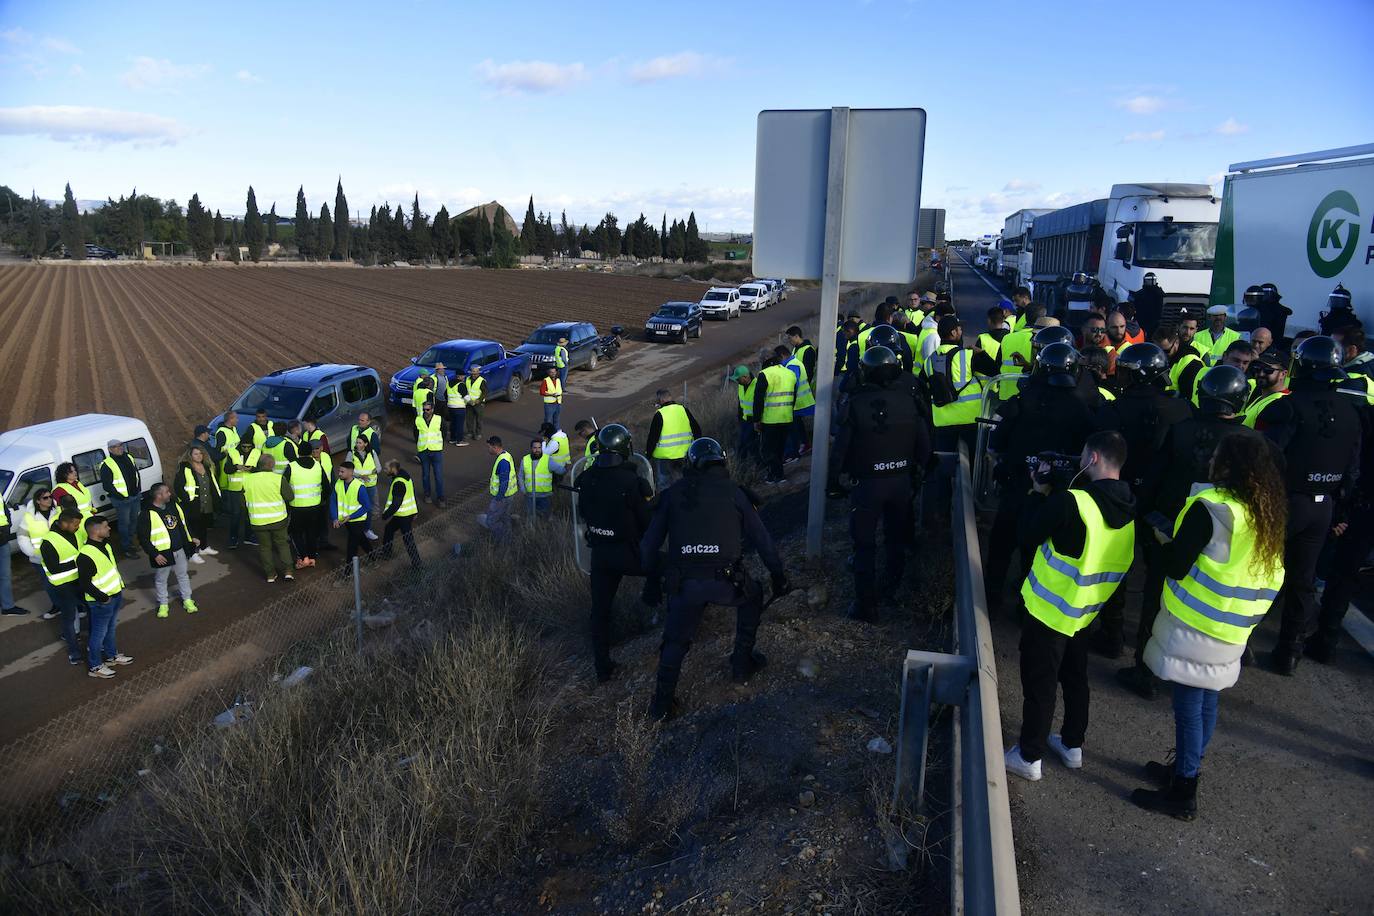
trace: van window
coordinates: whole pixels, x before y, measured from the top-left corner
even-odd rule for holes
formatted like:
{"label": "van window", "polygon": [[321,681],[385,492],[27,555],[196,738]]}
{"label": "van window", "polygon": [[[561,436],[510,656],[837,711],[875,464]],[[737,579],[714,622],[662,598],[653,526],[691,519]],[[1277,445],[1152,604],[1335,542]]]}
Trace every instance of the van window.
{"label": "van window", "polygon": [[362,396],[364,400],[369,400],[378,396],[378,383],[376,378],[371,375],[364,375],[360,380],[362,391]]}
{"label": "van window", "polygon": [[98,449],[74,455],[72,460],[78,470],[78,479],[83,486],[89,487],[99,482],[99,468],[105,456],[104,450]]}
{"label": "van window", "polygon": [[303,418],[317,420],[330,414],[336,409],[338,397],[335,387],[331,385],[327,389],[323,389],[317,392],[310,406]]}
{"label": "van window", "polygon": [[363,399],[361,379],[355,377],[344,381],[341,386],[343,398],[350,403],[357,403]]}
{"label": "van window", "polygon": [[494,348],[486,348],[472,358],[470,365],[476,365],[480,367],[484,367],[497,361],[498,357],[497,352]]}
{"label": "van window", "polygon": [[150,447],[144,438],[141,437],[125,442],[126,450],[133,460],[137,470],[141,471],[153,465]]}
{"label": "van window", "polygon": [[[51,470],[45,466],[25,471],[18,479],[12,497],[6,501],[11,508],[16,508],[28,502],[32,497],[33,492],[40,487],[51,489],[52,483]],[[0,484],[9,482],[4,476],[11,472],[0,471]],[[0,486],[1,492],[4,486]]]}

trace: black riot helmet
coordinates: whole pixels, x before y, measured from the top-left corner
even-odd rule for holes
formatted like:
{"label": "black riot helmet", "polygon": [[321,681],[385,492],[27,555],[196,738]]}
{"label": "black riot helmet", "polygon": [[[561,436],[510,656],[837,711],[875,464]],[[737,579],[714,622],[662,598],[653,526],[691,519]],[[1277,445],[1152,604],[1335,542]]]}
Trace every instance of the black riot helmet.
{"label": "black riot helmet", "polygon": [[1264,301],[1268,303],[1278,303],[1280,300],[1280,294],[1276,285],[1272,282],[1260,283],[1260,290]]}
{"label": "black riot helmet", "polygon": [[1327,306],[1329,310],[1343,309],[1348,310],[1352,310],[1352,294],[1339,282],[1337,286],[1330,294],[1327,301]]}
{"label": "black riot helmet", "polygon": [[694,470],[702,470],[713,464],[723,464],[725,460],[725,454],[719,443],[713,439],[704,437],[694,440],[688,449],[687,458],[690,465]]}
{"label": "black riot helmet", "polygon": [[1156,383],[1165,379],[1169,366],[1168,357],[1158,345],[1148,342],[1129,345],[1118,355],[1116,363],[1116,374],[1127,386]]}
{"label": "black riot helmet", "polygon": [[1333,381],[1345,378],[1345,374],[1340,367],[1343,355],[1342,348],[1329,336],[1313,336],[1301,341],[1294,352],[1291,374],[1294,379],[1313,379],[1319,381]]}
{"label": "black riot helmet", "polygon": [[861,360],[860,370],[863,381],[881,385],[886,385],[901,375],[901,365],[894,351],[886,346],[874,346],[870,343]]}
{"label": "black riot helmet", "polygon": [[1043,377],[1051,387],[1076,387],[1077,377],[1081,354],[1070,344],[1065,342],[1054,342],[1045,346],[1036,356],[1034,375]]}
{"label": "black riot helmet", "polygon": [[622,424],[610,424],[603,427],[597,432],[596,439],[598,451],[618,455],[622,458],[627,460],[631,457],[633,449],[631,432]]}
{"label": "black riot helmet", "polygon": [[1199,408],[1204,414],[1219,416],[1240,414],[1244,409],[1249,395],[1249,386],[1245,374],[1237,367],[1226,365],[1217,365],[1207,370],[1197,381],[1197,397]]}
{"label": "black riot helmet", "polygon": [[1047,346],[1054,343],[1067,343],[1072,349],[1074,342],[1073,333],[1063,326],[1052,326],[1039,329],[1034,334],[1031,341],[1033,354],[1037,354]]}
{"label": "black riot helmet", "polygon": [[900,346],[901,334],[895,327],[886,324],[874,325],[868,336],[865,351],[876,346],[886,348],[896,353]]}
{"label": "black riot helmet", "polygon": [[1145,287],[1158,287],[1158,277],[1152,272],[1147,272],[1142,279],[1142,285]]}
{"label": "black riot helmet", "polygon": [[1259,285],[1251,285],[1245,291],[1243,295],[1243,304],[1248,307],[1253,308],[1257,308],[1265,302],[1263,291]]}

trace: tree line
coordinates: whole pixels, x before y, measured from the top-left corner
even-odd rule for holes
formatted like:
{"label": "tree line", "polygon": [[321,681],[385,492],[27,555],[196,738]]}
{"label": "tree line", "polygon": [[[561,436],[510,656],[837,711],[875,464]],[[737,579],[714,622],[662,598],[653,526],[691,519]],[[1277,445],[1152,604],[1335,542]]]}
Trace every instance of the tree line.
{"label": "tree line", "polygon": [[293,218],[281,219],[274,202],[265,214],[260,210],[253,187],[248,188],[242,220],[208,210],[194,193],[184,210],[175,199],[165,201],[134,191],[81,214],[70,184],[65,187],[63,203],[56,208],[32,195],[26,199],[0,185],[0,236],[33,257],[50,256],[64,250],[75,260],[86,257],[85,244],[95,244],[136,258],[147,241],[171,243],[175,252],[189,249],[200,261],[210,261],[221,247],[230,261],[239,262],[242,250],[254,262],[275,251],[292,250],[304,261],[356,261],[367,264],[436,260],[444,265],[468,258],[486,267],[514,267],[521,256],[553,258],[585,257],[702,262],[709,260],[709,246],[699,235],[694,211],[686,219],[669,222],[665,213],[658,228],[641,215],[622,229],[617,215],[607,212],[596,225],[570,223],[565,210],[556,224],[550,212],[536,211],[532,195],[518,233],[510,232],[507,212],[498,205],[494,213],[481,206],[465,215],[452,216],[444,205],[433,215],[423,212],[417,195],[409,205],[372,207],[366,221],[352,218],[341,180],[337,182],[332,211],[326,201],[314,212],[300,187]]}

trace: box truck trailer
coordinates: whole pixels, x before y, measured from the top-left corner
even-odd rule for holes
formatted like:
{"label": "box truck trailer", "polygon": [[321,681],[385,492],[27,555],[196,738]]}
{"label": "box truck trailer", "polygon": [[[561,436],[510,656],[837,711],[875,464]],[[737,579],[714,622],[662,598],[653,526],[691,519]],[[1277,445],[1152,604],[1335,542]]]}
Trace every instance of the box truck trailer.
{"label": "box truck trailer", "polygon": [[1220,203],[1208,184],[1140,183],[1112,185],[1109,197],[1067,207],[1035,218],[1030,235],[1033,246],[1031,275],[1036,299],[1047,304],[1052,312],[1073,320],[1066,291],[1076,273],[1092,274],[1107,305],[1125,303],[1142,287],[1145,274],[1153,272],[1164,294],[1164,317],[1174,317],[1182,307],[1202,309],[1209,300]]}
{"label": "box truck trailer", "polygon": [[998,269],[1002,278],[1013,288],[1028,282],[1031,277],[1032,257],[1031,228],[1036,218],[1054,211],[1050,209],[1022,209],[1006,218],[1001,235],[1001,262]]}
{"label": "box truck trailer", "polygon": [[1374,323],[1374,143],[1231,165],[1225,179],[1210,303],[1239,307],[1247,287],[1272,282],[1278,287],[1283,303],[1294,311],[1287,321],[1286,334],[1317,327],[1330,295],[1338,285],[1349,291],[1354,312],[1367,328]]}

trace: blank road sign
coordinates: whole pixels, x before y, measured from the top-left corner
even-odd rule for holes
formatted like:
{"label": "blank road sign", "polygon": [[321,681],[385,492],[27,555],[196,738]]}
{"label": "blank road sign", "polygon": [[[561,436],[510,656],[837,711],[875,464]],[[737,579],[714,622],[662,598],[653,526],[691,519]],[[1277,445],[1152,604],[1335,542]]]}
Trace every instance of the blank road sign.
{"label": "blank road sign", "polygon": [[[840,244],[841,281],[908,283],[915,279],[926,114],[921,108],[904,109],[851,109],[847,142],[843,150],[845,179],[843,229]],[[823,271],[825,215],[830,157],[831,110],[761,111],[758,121],[753,262],[756,275],[819,280]]]}

